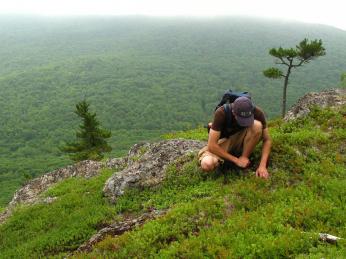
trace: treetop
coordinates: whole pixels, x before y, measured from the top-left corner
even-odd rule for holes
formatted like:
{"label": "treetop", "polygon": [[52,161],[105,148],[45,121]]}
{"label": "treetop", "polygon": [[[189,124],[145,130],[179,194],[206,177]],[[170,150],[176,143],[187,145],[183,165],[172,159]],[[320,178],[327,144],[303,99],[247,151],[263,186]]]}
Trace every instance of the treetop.
{"label": "treetop", "polygon": [[[317,39],[310,41],[306,38],[300,42],[295,48],[282,48],[282,47],[270,49],[269,53],[270,55],[279,59],[276,63],[294,67],[300,66],[304,63],[308,63],[311,60],[317,57],[322,56],[326,54],[325,49],[322,45],[323,45],[322,40],[317,40]],[[293,60],[296,58],[300,62],[296,64],[293,64]]]}

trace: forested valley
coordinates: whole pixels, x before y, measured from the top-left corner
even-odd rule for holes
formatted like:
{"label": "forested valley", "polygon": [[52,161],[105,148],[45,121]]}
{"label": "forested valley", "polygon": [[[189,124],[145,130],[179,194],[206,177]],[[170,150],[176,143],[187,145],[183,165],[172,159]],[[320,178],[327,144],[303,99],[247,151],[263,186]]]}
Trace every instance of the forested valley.
{"label": "forested valley", "polygon": [[327,55],[293,72],[288,90],[288,105],[292,104],[305,93],[345,85],[345,76],[341,76],[346,70],[346,32],[329,26],[243,18],[169,18],[129,17],[26,17],[2,16],[0,20],[0,161],[0,207],[5,206],[15,191],[24,181],[71,162],[59,149],[66,141],[72,140],[80,122],[73,112],[77,102],[86,99],[104,127],[112,131],[111,145],[114,149],[109,156],[120,156],[126,153],[129,147],[136,142],[160,138],[162,134],[173,131],[191,129],[204,124],[211,118],[213,110],[223,92],[227,89],[250,91],[255,103],[263,108],[269,118],[279,117],[283,82],[268,80],[261,71],[275,63],[268,53],[268,49],[279,46],[293,47],[304,38],[322,39]]}

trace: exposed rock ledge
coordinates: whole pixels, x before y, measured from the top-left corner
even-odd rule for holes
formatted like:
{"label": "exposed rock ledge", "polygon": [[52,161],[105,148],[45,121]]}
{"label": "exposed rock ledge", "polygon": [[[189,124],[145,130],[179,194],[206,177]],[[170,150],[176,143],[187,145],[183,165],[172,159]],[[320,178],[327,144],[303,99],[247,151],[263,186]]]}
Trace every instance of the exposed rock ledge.
{"label": "exposed rock ledge", "polygon": [[131,219],[127,219],[123,221],[114,223],[108,226],[101,229],[95,234],[87,241],[83,244],[76,250],[75,254],[82,252],[88,252],[92,251],[94,245],[103,240],[107,236],[118,236],[139,226],[143,225],[146,221],[153,220],[159,217],[164,215],[168,210],[151,210],[153,211],[143,213],[143,214],[136,218]]}
{"label": "exposed rock ledge", "polygon": [[330,107],[335,107],[340,106],[346,104],[346,89],[333,89],[320,92],[311,92],[307,94],[300,98],[296,104],[287,112],[284,118],[286,121],[306,116],[310,111],[311,106]]}
{"label": "exposed rock ledge", "polygon": [[112,159],[104,163],[105,162],[100,162],[88,160],[82,161],[73,165],[58,169],[49,173],[43,175],[30,181],[24,186],[20,189],[16,191],[12,200],[9,204],[10,208],[11,207],[19,203],[24,204],[31,204],[37,202],[39,199],[39,194],[47,190],[50,186],[63,180],[68,178],[75,177],[79,177],[90,178],[97,175],[102,168],[108,168],[115,169],[121,166],[124,166],[126,162],[124,159]]}
{"label": "exposed rock ledge", "polygon": [[123,194],[125,189],[131,187],[152,187],[162,182],[165,177],[165,170],[168,165],[180,157],[189,153],[194,152],[202,148],[206,143],[201,141],[189,140],[169,140],[155,143],[136,144],[130,151],[128,158],[128,167],[117,173],[107,180],[104,189],[104,193],[112,202],[116,201],[117,197]]}
{"label": "exposed rock ledge", "polygon": [[0,214],[0,224],[7,218],[11,215],[12,209],[18,204],[31,204],[39,202],[44,202],[49,203],[54,201],[56,199],[53,197],[49,197],[44,199],[40,199],[39,194],[47,190],[50,186],[63,180],[68,178],[75,177],[80,177],[89,178],[97,175],[101,168],[105,168],[116,169],[123,168],[127,162],[127,158],[116,158],[108,160],[107,162],[100,162],[87,160],[50,172],[43,175],[30,181],[20,189],[16,191],[13,198],[4,212]]}
{"label": "exposed rock ledge", "polygon": [[43,175],[30,181],[16,192],[12,200],[4,212],[0,213],[0,224],[4,222],[12,213],[13,208],[18,204],[33,204],[39,202],[49,203],[54,202],[55,197],[40,198],[40,194],[47,190],[52,185],[68,178],[75,177],[80,177],[89,178],[97,175],[101,168],[120,169],[125,168],[125,169],[113,175],[107,182],[104,188],[105,195],[113,201],[124,192],[124,188],[135,186],[152,186],[161,182],[164,178],[167,165],[182,156],[190,152],[197,151],[206,144],[200,141],[186,140],[169,140],[151,144],[149,143],[136,144],[129,152],[127,157],[111,159],[105,162],[99,162],[87,160],[51,172]]}

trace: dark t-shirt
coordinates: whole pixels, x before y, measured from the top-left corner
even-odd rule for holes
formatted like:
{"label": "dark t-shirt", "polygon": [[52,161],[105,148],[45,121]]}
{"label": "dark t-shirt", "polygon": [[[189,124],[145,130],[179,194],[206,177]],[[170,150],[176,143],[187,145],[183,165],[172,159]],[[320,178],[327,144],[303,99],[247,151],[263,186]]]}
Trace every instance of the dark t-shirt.
{"label": "dark t-shirt", "polygon": [[[216,131],[221,131],[221,136],[220,138],[228,137],[244,129],[244,127],[242,127],[238,124],[234,115],[232,114],[231,124],[231,128],[227,130],[226,115],[223,105],[215,111],[214,115],[214,119],[211,128]],[[264,130],[267,126],[267,125],[264,113],[260,108],[256,107],[254,111],[254,118],[262,123]]]}

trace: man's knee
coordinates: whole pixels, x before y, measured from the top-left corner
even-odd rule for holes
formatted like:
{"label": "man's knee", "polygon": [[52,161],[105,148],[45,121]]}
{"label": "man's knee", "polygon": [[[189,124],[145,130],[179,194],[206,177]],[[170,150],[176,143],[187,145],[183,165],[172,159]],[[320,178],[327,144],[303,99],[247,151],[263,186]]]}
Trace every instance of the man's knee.
{"label": "man's knee", "polygon": [[214,170],[218,165],[218,159],[214,157],[211,156],[208,156],[204,157],[201,161],[201,166],[202,170],[208,172]]}
{"label": "man's knee", "polygon": [[262,123],[260,121],[256,120],[254,120],[254,124],[251,126],[250,130],[252,134],[252,135],[256,136],[260,136],[262,135],[263,127]]}

